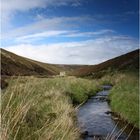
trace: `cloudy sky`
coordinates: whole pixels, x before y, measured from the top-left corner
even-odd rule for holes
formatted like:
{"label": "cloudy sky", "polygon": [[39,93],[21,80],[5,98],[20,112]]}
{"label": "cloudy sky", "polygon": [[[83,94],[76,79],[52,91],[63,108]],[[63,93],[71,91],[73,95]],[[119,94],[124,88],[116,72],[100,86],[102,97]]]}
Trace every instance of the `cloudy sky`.
{"label": "cloudy sky", "polygon": [[49,63],[62,64],[97,64],[112,58],[131,51],[137,49],[139,45],[138,42],[138,17],[139,11],[138,4],[138,0],[1,0],[1,44],[2,48],[23,56],[40,61]]}

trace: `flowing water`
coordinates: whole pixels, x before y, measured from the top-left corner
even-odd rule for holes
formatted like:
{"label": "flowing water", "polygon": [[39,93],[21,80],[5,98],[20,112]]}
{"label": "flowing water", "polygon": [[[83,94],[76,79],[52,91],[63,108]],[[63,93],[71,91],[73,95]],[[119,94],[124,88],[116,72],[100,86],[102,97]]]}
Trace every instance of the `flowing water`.
{"label": "flowing water", "polygon": [[[139,140],[139,131],[126,123],[120,120],[119,118],[115,117],[112,116],[111,110],[107,101],[107,96],[109,93],[110,88],[111,90],[111,86],[105,85],[107,86],[103,86],[103,91],[97,93],[97,95],[89,99],[88,100],[86,103],[79,108],[77,113],[78,123],[79,127],[81,131],[81,135],[82,139],[87,140],[97,140],[95,139],[102,140],[110,140],[112,137],[112,140],[116,139],[121,140],[127,140],[125,139],[132,140]],[[132,134],[131,132],[132,130]]]}

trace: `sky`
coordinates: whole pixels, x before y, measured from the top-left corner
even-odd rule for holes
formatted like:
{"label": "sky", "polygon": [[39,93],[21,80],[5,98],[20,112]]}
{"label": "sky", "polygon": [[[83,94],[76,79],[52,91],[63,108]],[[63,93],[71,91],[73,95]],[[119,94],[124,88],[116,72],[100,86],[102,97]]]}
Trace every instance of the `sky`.
{"label": "sky", "polygon": [[1,47],[7,50],[15,53],[19,55],[43,62],[57,64],[87,64],[92,65],[100,63],[115,57],[137,49],[139,48],[139,6],[138,8],[139,2],[138,0],[1,0],[1,41]]}

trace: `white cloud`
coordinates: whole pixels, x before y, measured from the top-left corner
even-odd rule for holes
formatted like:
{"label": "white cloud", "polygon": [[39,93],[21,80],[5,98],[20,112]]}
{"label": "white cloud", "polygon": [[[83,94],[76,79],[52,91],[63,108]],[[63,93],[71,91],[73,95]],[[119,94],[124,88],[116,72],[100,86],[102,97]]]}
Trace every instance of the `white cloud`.
{"label": "white cloud", "polygon": [[82,32],[74,30],[68,31],[70,30],[55,30],[47,31],[39,33],[32,34],[19,37],[18,36],[15,40],[16,42],[20,42],[20,43],[22,42],[27,43],[40,40],[41,39],[51,37],[70,37],[68,38],[73,37],[92,37],[102,35],[110,35],[108,34],[116,32],[112,30],[107,30],[107,29],[105,30],[101,30],[93,32]]}
{"label": "white cloud", "polygon": [[94,31],[90,32],[76,32],[65,35],[63,36],[68,37],[90,37],[98,35],[103,35],[107,34],[107,35],[111,33],[115,33],[115,31],[107,29],[103,29],[105,30],[101,30],[93,32]]}
{"label": "white cloud", "polygon": [[63,43],[52,44],[36,46],[29,44],[24,44],[13,46],[7,47],[6,49],[17,54],[33,59],[44,62],[48,63],[65,64],[97,64],[117,56],[128,52],[134,50],[138,48],[138,42],[134,39],[129,37],[119,36],[113,36],[111,37],[99,38],[94,40],[90,40],[77,42]]}
{"label": "white cloud", "polygon": [[25,36],[31,34],[35,34],[46,31],[57,30],[64,30],[62,29],[68,30],[73,28],[74,27],[78,27],[80,23],[84,24],[87,23],[92,20],[92,18],[88,16],[81,16],[77,17],[57,17],[49,18],[45,19],[47,18],[42,18],[42,19],[36,22],[29,24],[25,26],[14,29],[4,33],[3,31],[2,35],[2,39],[14,38],[22,36]]}
{"label": "white cloud", "polygon": [[39,33],[32,34],[24,36],[23,36],[16,38],[16,41],[21,42],[29,42],[34,40],[38,40],[44,38],[50,37],[54,37],[62,35],[67,34],[73,31],[56,30],[51,30],[53,31],[47,31]]}
{"label": "white cloud", "polygon": [[7,28],[8,28],[12,27],[11,22],[12,17],[14,17],[15,13],[18,12],[23,12],[31,10],[37,8],[43,8],[54,7],[70,5],[72,6],[76,6],[80,5],[80,0],[1,0],[1,25],[4,31],[4,28],[8,30]]}
{"label": "white cloud", "polygon": [[2,13],[8,16],[12,14],[13,12],[20,11],[26,11],[36,8],[44,8],[52,6],[54,7],[58,6],[71,5],[78,5],[76,6],[80,5],[80,1],[78,0],[1,0],[1,9]]}
{"label": "white cloud", "polygon": [[9,14],[12,12],[17,11],[25,11],[36,8],[45,8],[50,6],[53,7],[51,6],[57,7],[55,6],[74,5],[80,5],[80,1],[78,0],[2,0],[1,3],[2,11],[3,11]]}

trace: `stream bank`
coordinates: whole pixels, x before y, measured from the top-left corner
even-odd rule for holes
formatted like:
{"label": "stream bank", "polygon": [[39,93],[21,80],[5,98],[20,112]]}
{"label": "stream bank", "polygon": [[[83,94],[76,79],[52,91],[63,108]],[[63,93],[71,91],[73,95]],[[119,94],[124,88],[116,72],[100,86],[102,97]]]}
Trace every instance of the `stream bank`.
{"label": "stream bank", "polygon": [[96,139],[101,140],[108,140],[112,138],[112,139],[125,140],[125,139],[132,140],[139,140],[139,131],[131,126],[127,124],[121,120],[117,117],[112,115],[112,113],[108,103],[108,99],[109,91],[112,87],[108,85],[104,85],[103,88],[103,90],[97,93],[96,96],[92,97],[84,104],[80,107],[79,108],[78,113],[77,111],[78,124],[81,131],[81,135],[82,139],[87,140],[93,140],[93,138],[96,140]]}

